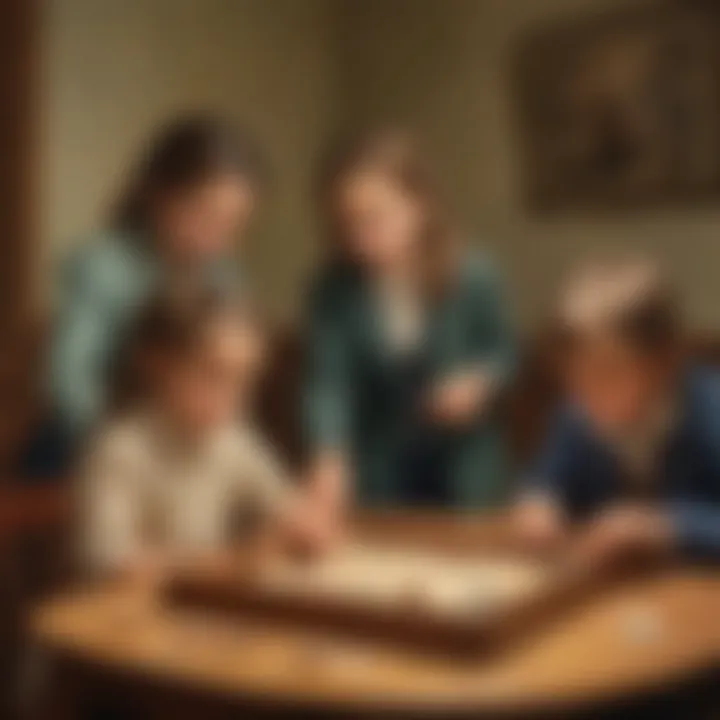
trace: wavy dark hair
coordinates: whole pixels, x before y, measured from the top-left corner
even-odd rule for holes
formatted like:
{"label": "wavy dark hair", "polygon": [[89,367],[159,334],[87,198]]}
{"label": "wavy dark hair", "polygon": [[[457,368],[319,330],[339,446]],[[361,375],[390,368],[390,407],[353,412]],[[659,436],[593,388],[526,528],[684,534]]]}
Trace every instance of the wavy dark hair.
{"label": "wavy dark hair", "polygon": [[344,251],[344,230],[336,209],[338,184],[356,172],[367,171],[383,174],[404,189],[424,207],[427,218],[421,245],[421,256],[419,265],[424,287],[430,295],[436,295],[446,288],[457,267],[457,234],[450,221],[434,176],[415,136],[409,132],[392,126],[348,135],[342,138],[332,146],[322,162],[317,182],[318,199],[321,213],[325,219],[329,261],[345,265],[353,264]]}
{"label": "wavy dark hair", "polygon": [[243,177],[260,190],[268,184],[269,174],[266,160],[255,141],[248,132],[223,119],[210,116],[188,116],[175,121],[161,129],[150,142],[138,166],[130,178],[125,189],[113,210],[111,220],[116,227],[128,229],[144,229],[151,223],[154,201],[164,193],[190,188],[200,182],[219,175],[228,174]]}

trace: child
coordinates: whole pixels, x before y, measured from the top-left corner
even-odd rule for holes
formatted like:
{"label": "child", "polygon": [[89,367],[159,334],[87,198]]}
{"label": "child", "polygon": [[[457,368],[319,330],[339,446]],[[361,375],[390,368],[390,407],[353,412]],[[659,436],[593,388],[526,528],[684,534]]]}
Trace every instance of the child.
{"label": "child", "polygon": [[328,257],[315,282],[309,310],[308,371],[305,388],[306,427],[310,443],[310,478],[327,507],[341,508],[353,493],[362,505],[464,508],[489,507],[499,502],[505,488],[499,427],[493,411],[494,400],[513,369],[513,344],[495,270],[485,258],[465,250],[460,234],[452,230],[412,138],[392,130],[357,138],[331,156],[321,179],[320,196],[329,232]]}
{"label": "child", "polygon": [[124,399],[116,419],[98,435],[81,480],[83,554],[93,570],[155,574],[177,559],[216,554],[230,540],[234,522],[243,514],[255,510],[274,519],[286,531],[296,532],[300,526],[299,505],[291,499],[286,475],[264,442],[251,428],[247,415],[252,385],[261,357],[261,335],[246,309],[213,292],[188,291],[159,297],[143,313],[134,341],[131,368],[135,370],[134,383],[126,383]]}
{"label": "child", "polygon": [[237,281],[237,261],[231,256],[236,239],[244,234],[264,182],[264,166],[252,142],[226,123],[213,118],[186,118],[162,130],[150,146],[106,229],[81,246],[70,259],[64,274],[59,313],[52,329],[47,382],[48,417],[23,458],[21,471],[27,476],[55,476],[66,471],[78,444],[101,415],[106,404],[108,368],[117,360],[125,335],[138,309],[158,286],[169,279],[201,277],[212,283],[233,284]]}
{"label": "child", "polygon": [[677,552],[720,557],[720,378],[716,373],[692,366],[683,355],[683,333],[674,299],[655,266],[642,260],[594,265],[581,272],[570,283],[562,303],[562,369],[569,399],[555,424],[516,514],[520,532],[535,546],[559,543],[567,533],[569,520],[585,523],[573,550],[582,563],[612,563],[629,554]]}

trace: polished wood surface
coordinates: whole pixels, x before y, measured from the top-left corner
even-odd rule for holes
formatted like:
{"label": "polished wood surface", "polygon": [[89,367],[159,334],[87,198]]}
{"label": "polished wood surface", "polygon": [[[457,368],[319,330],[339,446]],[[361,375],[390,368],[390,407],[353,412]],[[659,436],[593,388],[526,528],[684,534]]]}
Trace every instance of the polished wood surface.
{"label": "polished wood surface", "polygon": [[[510,710],[546,710],[564,706],[580,706],[660,689],[717,666],[720,659],[720,572],[690,568],[668,571],[631,582],[577,608],[518,647],[491,660],[463,663],[316,633],[261,624],[214,619],[161,606],[156,593],[116,585],[79,591],[44,604],[34,615],[31,627],[37,641],[52,652],[79,660],[86,665],[119,670],[233,698],[265,701],[280,706],[304,705],[337,709],[476,711]],[[484,524],[467,520],[457,523],[407,519],[408,531],[454,532],[462,536],[487,534]],[[402,521],[380,523],[380,529],[402,533]]]}

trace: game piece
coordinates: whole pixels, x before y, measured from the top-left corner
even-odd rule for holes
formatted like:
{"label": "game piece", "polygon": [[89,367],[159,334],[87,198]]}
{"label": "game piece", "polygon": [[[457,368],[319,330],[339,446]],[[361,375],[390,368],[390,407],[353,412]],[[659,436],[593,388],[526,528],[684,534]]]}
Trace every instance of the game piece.
{"label": "game piece", "polygon": [[650,644],[658,641],[662,634],[662,624],[661,619],[657,613],[653,608],[645,606],[629,607],[623,614],[623,631],[628,640],[634,644]]}

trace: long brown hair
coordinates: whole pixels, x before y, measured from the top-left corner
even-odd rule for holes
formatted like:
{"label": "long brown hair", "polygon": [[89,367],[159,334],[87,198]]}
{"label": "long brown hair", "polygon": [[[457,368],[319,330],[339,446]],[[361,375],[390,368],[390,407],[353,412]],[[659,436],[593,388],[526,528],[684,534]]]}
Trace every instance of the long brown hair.
{"label": "long brown hair", "polygon": [[112,213],[111,220],[116,227],[135,230],[146,229],[151,222],[153,205],[157,198],[167,192],[186,189],[206,179],[225,174],[236,175],[248,180],[253,186],[259,189],[268,183],[268,169],[266,161],[252,137],[245,131],[222,119],[209,116],[188,116],[180,119],[162,128],[150,142],[139,165],[131,176],[126,187]]}
{"label": "long brown hair", "polygon": [[346,265],[352,263],[345,253],[343,231],[335,208],[337,187],[342,180],[360,171],[366,170],[384,175],[406,191],[423,206],[427,218],[421,244],[420,270],[423,289],[431,296],[436,296],[446,288],[457,264],[456,234],[450,224],[448,215],[434,177],[415,137],[409,132],[395,128],[382,128],[351,135],[343,138],[333,146],[322,164],[318,180],[318,197],[322,214],[327,221],[328,254],[331,261]]}

